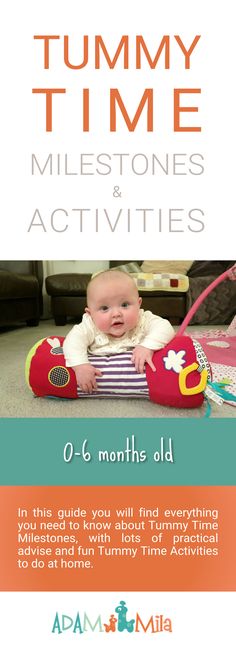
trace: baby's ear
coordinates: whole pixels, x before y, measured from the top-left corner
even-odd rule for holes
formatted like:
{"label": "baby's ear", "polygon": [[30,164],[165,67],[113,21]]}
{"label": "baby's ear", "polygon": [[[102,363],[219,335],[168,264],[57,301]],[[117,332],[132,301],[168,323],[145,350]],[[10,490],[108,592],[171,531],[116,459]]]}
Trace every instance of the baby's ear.
{"label": "baby's ear", "polygon": [[138,300],[139,305],[140,307],[142,303],[142,299],[140,296]]}
{"label": "baby's ear", "polygon": [[90,309],[87,307],[85,307],[85,313],[88,313],[90,316]]}

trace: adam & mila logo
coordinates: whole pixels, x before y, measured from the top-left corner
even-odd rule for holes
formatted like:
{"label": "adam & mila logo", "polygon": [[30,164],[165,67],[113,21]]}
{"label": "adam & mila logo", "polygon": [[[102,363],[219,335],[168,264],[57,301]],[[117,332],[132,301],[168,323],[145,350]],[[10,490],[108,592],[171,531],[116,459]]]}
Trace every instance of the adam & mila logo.
{"label": "adam & mila logo", "polygon": [[95,632],[103,632],[108,633],[121,632],[125,631],[129,633],[138,632],[151,633],[172,632],[172,622],[170,618],[166,617],[162,614],[152,614],[144,618],[138,611],[132,619],[127,619],[128,613],[128,609],[125,601],[121,600],[115,609],[115,613],[111,613],[108,622],[103,622],[101,613],[98,614],[96,619],[91,620],[91,617],[85,612],[81,613],[77,612],[76,616],[72,617],[65,614],[60,615],[56,613],[53,624],[52,633],[60,634],[69,631],[74,633]]}

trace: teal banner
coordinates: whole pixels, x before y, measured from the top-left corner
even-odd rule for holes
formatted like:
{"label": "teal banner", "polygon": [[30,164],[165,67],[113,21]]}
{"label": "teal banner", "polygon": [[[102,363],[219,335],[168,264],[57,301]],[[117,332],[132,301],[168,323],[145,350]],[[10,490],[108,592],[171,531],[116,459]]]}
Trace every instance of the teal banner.
{"label": "teal banner", "polygon": [[1,442],[0,461],[0,485],[236,485],[236,438],[235,421],[231,419],[194,420],[182,419],[85,419],[9,419],[0,419],[0,438]]}

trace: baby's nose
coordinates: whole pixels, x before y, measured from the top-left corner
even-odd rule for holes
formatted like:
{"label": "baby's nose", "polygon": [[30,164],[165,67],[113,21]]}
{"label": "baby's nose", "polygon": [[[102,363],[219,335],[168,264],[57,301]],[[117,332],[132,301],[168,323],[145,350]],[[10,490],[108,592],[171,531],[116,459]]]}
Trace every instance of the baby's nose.
{"label": "baby's nose", "polygon": [[113,316],[119,316],[121,313],[121,307],[119,306],[114,306],[113,309]]}

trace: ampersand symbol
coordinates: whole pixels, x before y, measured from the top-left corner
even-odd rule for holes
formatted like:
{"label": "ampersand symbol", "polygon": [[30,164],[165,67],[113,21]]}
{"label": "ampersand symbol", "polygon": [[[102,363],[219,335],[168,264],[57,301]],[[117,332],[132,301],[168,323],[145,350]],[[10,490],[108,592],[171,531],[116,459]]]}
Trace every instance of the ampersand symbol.
{"label": "ampersand symbol", "polygon": [[121,197],[121,194],[119,186],[114,186],[113,197]]}

